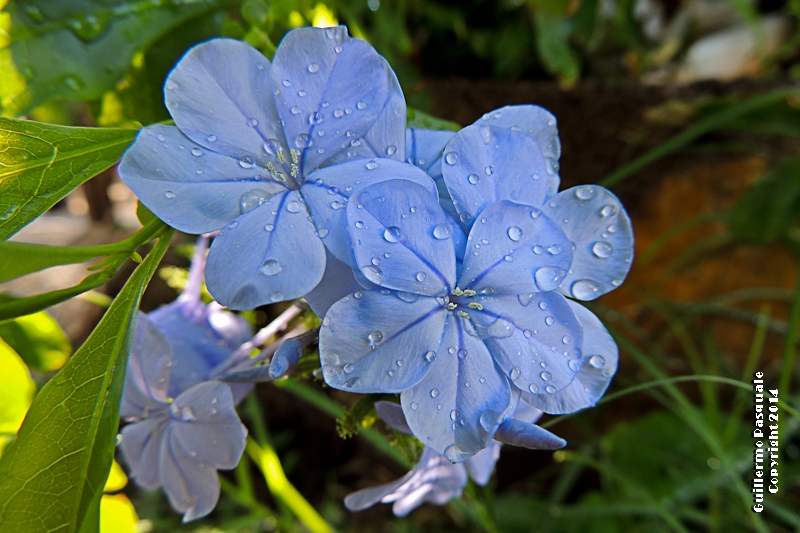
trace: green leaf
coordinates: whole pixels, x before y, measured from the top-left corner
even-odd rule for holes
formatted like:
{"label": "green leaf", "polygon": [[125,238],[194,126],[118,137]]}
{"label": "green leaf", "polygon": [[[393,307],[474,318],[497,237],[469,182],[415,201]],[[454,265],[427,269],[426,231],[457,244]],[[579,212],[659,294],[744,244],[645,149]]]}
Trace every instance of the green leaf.
{"label": "green leaf", "polygon": [[11,242],[0,242],[0,283],[54,266],[78,263],[124,251],[119,245],[104,245],[80,247],[71,247],[51,246]]}
{"label": "green leaf", "polygon": [[5,20],[0,19],[0,36],[6,30],[7,42],[0,42],[0,72],[6,73],[5,79],[0,78],[0,100],[2,115],[18,116],[45,102],[54,99],[98,99],[121,80],[130,67],[134,55],[182,22],[228,4],[231,0],[107,0],[100,2],[89,0],[26,0],[25,4],[11,1],[6,7],[8,15]]}
{"label": "green leaf", "polygon": [[45,212],[78,186],[117,162],[124,151],[137,134],[136,130],[65,127],[34,122],[0,118],[0,240],[4,240]]}
{"label": "green leaf", "polygon": [[12,321],[0,324],[0,338],[13,348],[29,367],[37,371],[46,372],[57,370],[62,367],[72,352],[70,341],[58,323],[45,311],[19,317]]}
{"label": "green leaf", "polygon": [[432,130],[454,131],[458,132],[461,128],[461,126],[454,122],[436,118],[417,109],[412,108],[408,108],[407,113],[407,127]]}
{"label": "green leaf", "polygon": [[0,521],[7,530],[35,533],[97,531],[100,501],[113,459],[114,443],[119,421],[118,416],[126,365],[141,297],[168,247],[172,231],[165,232],[151,252],[129,279],[89,338],[54,378],[46,384],[36,397],[16,439],[0,459]]}
{"label": "green leaf", "polygon": [[771,243],[783,236],[800,213],[800,159],[791,159],[782,160],[764,176],[745,191],[730,214],[729,229],[733,236],[743,240],[761,244]]}
{"label": "green leaf", "polygon": [[565,18],[553,16],[543,10],[535,13],[534,18],[536,29],[536,42],[539,55],[546,69],[557,76],[563,83],[570,84],[576,82],[580,74],[580,60],[570,44],[572,29],[570,21]]}
{"label": "green leaf", "polygon": [[25,364],[12,347],[0,338],[0,373],[3,385],[0,389],[0,454],[9,440],[16,433],[21,425],[35,394],[35,385]]}

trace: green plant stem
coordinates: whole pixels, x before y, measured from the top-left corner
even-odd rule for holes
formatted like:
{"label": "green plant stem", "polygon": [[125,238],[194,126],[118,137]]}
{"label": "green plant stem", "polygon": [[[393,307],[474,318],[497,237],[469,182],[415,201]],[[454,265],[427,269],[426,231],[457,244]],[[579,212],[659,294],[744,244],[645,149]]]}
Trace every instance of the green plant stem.
{"label": "green plant stem", "polygon": [[800,328],[800,266],[798,270],[795,290],[789,314],[787,336],[784,348],[783,359],[778,388],[780,397],[784,398],[788,398],[790,389],[792,374],[796,353],[796,345],[798,338],[798,328]]}
{"label": "green plant stem", "polygon": [[682,148],[703,135],[729,122],[747,114],[780,101],[788,97],[800,94],[800,90],[793,87],[779,89],[763,94],[752,97],[721,110],[702,120],[660,145],[618,169],[598,183],[607,187],[614,186],[626,178],[663,157]]}

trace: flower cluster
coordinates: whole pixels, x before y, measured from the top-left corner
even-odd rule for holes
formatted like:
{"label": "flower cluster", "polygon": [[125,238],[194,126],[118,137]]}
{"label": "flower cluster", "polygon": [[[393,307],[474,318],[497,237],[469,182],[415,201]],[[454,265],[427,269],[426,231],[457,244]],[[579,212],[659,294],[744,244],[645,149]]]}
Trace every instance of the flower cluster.
{"label": "flower cluster", "polygon": [[[223,305],[237,310],[303,297],[323,320],[318,337],[322,375],[328,386],[357,393],[399,393],[400,405],[380,406],[381,415],[399,430],[412,433],[426,446],[420,465],[397,483],[350,496],[347,506],[357,510],[378,501],[395,501],[395,512],[403,515],[424,500],[439,504],[460,493],[468,472],[476,481],[486,483],[499,452],[499,442],[550,450],[566,443],[533,423],[540,413],[570,413],[596,404],[617,368],[618,348],[597,317],[575,300],[592,300],[619,286],[629,270],[634,248],[630,221],[616,196],[600,186],[585,185],[558,192],[560,147],[554,116],[536,105],[508,106],[490,113],[457,133],[406,128],[404,96],[389,65],[366,42],[352,38],[342,28],[305,28],[288,33],[271,62],[245,43],[220,38],[198,45],[186,54],[165,82],[166,103],[176,125],[145,127],[122,160],[119,174],[147,207],[172,226],[192,234],[220,230],[210,249],[205,275],[210,293]],[[132,356],[125,416],[138,417],[160,431],[159,466],[153,479],[136,478],[145,486],[164,484],[175,508],[186,510],[181,487],[169,487],[165,472],[180,459],[201,469],[228,468],[241,452],[242,428],[225,436],[238,442],[224,445],[222,436],[196,434],[211,448],[227,447],[229,454],[211,455],[187,446],[182,423],[205,421],[194,408],[183,417],[185,399],[197,387],[227,387],[212,377],[236,383],[281,377],[317,335],[315,331],[286,344],[267,368],[215,363],[211,374],[201,349],[182,351],[170,369],[168,347],[183,326],[161,326],[151,314],[152,325],[143,317],[137,333],[153,345],[153,352]],[[125,452],[136,471],[136,461],[157,461],[142,443]],[[235,394],[225,401],[213,389],[233,427]],[[201,495],[187,518],[208,510]],[[181,305],[160,315],[188,316]],[[184,380],[184,364],[194,378]],[[158,328],[167,339],[155,339]]]}

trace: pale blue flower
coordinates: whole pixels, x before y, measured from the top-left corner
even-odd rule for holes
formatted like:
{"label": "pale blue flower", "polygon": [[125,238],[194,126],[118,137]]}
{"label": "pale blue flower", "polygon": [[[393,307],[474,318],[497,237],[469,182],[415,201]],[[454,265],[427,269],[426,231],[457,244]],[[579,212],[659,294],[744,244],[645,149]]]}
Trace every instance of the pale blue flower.
{"label": "pale blue flower", "polygon": [[[454,498],[460,497],[469,475],[477,484],[484,486],[488,483],[499,456],[502,443],[493,439],[488,446],[462,463],[454,463],[425,445],[418,464],[408,474],[391,483],[358,491],[345,497],[345,506],[352,511],[363,510],[377,503],[393,503],[393,511],[396,516],[404,516],[423,503],[442,505]],[[382,419],[392,428],[402,433],[412,434],[399,405],[389,402],[378,402],[374,405]],[[527,424],[533,424],[543,413],[521,402],[513,416],[515,420]],[[540,449],[555,449],[563,446],[566,442],[541,429],[543,437]]]}
{"label": "pale blue flower", "polygon": [[[219,38],[191,48],[170,74],[165,85],[166,104],[177,126],[155,125],[143,129],[120,163],[119,174],[147,207],[173,227],[192,234],[222,229],[211,249],[206,277],[210,292],[221,303],[235,309],[249,309],[262,304],[297,298],[309,293],[323,278],[327,263],[324,241],[341,262],[349,263],[346,232],[337,223],[337,209],[345,205],[350,195],[364,186],[390,177],[426,180],[424,173],[396,162],[404,157],[406,106],[397,79],[387,63],[365,41],[348,37],[346,28],[303,28],[288,33],[278,48],[272,63],[247,43]],[[349,179],[357,173],[362,179]]]}
{"label": "pale blue flower", "polygon": [[[348,201],[347,218],[359,283],[368,288],[342,298],[327,311],[319,340],[324,379],[331,386],[356,392],[399,392],[409,426],[421,441],[452,461],[463,461],[484,448],[504,424],[520,398],[551,413],[571,412],[594,404],[604,392],[616,368],[617,348],[595,315],[562,295],[588,300],[616,287],[626,275],[632,258],[631,224],[618,200],[603,187],[581,186],[556,194],[558,145],[553,116],[532,105],[500,109],[454,135],[442,152],[442,177],[459,219],[448,217],[428,190],[407,181],[384,182],[361,190]],[[516,443],[537,437],[516,427]]]}
{"label": "pale blue flower", "polygon": [[139,486],[151,490],[163,487],[173,508],[184,514],[184,522],[207,515],[216,505],[220,490],[217,469],[230,469],[236,466],[244,449],[247,431],[238,418],[234,407],[253,387],[247,384],[229,385],[213,380],[215,368],[223,363],[251,336],[249,325],[242,319],[222,309],[216,304],[204,305],[199,301],[205,249],[202,239],[190,273],[188,287],[177,301],[148,314],[139,313],[131,353],[128,363],[120,416],[131,422],[122,429],[120,446],[132,477]]}

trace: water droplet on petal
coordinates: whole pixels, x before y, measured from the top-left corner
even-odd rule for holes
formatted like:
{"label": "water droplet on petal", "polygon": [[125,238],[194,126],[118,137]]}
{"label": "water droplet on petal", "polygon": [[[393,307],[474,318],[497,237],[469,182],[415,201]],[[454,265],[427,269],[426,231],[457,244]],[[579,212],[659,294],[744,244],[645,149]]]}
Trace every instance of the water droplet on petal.
{"label": "water droplet on petal", "polygon": [[389,226],[384,232],[384,239],[389,242],[394,243],[399,242],[402,238],[402,231],[399,227],[395,226]]}
{"label": "water droplet on petal", "polygon": [[442,240],[450,238],[452,232],[449,224],[442,223],[435,226],[433,230],[433,234],[436,239]]}
{"label": "water droplet on petal", "polygon": [[422,282],[426,279],[427,276],[426,273],[422,272],[418,272],[415,277],[417,281]]}
{"label": "water droplet on petal", "polygon": [[576,198],[580,200],[585,201],[589,200],[593,198],[595,193],[595,189],[590,186],[582,186],[577,188],[576,188],[574,193]]}
{"label": "water droplet on petal", "polygon": [[380,343],[383,339],[383,334],[380,330],[375,330],[370,333],[367,338],[370,345],[372,345]]}
{"label": "water droplet on petal", "polygon": [[569,359],[568,364],[569,368],[574,372],[578,371],[580,367],[579,362],[575,359]]}
{"label": "water droplet on petal", "polygon": [[265,203],[269,197],[264,191],[255,189],[245,193],[240,198],[239,205],[241,214],[246,213]]}
{"label": "water droplet on petal", "polygon": [[602,368],[605,364],[605,360],[602,356],[598,355],[593,355],[589,360],[590,365],[594,367],[595,368]]}
{"label": "water droplet on petal", "polygon": [[412,402],[410,405],[410,406],[413,411],[417,411],[418,409],[418,404],[416,402]]}
{"label": "water droplet on petal", "polygon": [[248,169],[253,168],[254,164],[252,159],[249,157],[245,156],[240,160],[238,162],[239,166],[245,169]]}
{"label": "water droplet on petal", "polygon": [[600,295],[600,285],[592,280],[584,279],[582,280],[577,280],[572,284],[571,289],[572,296],[581,300],[591,300]]}
{"label": "water droplet on petal", "polygon": [[512,381],[516,381],[519,377],[521,373],[521,372],[520,368],[515,366],[511,370],[509,376]]}
{"label": "water droplet on petal", "polygon": [[532,250],[536,255],[540,255],[544,252],[544,248],[542,246],[538,245],[537,245],[533,247]]}
{"label": "water droplet on petal", "polygon": [[217,140],[217,136],[212,134],[206,137],[207,141],[211,143],[215,142]]}
{"label": "water droplet on petal", "polygon": [[539,302],[538,307],[542,310],[546,310],[548,306],[548,303],[545,301],[543,300]]}
{"label": "water droplet on petal", "polygon": [[297,106],[293,106],[290,108],[290,112],[294,115],[298,115],[301,111],[301,109]]}
{"label": "water droplet on petal", "polygon": [[315,112],[310,113],[308,119],[309,125],[318,125],[323,122],[323,118],[322,116],[319,112],[313,111]]}
{"label": "water droplet on petal", "polygon": [[546,325],[550,326],[554,324],[555,320],[554,317],[550,316],[545,317],[545,321]]}
{"label": "water droplet on petal", "polygon": [[426,361],[431,362],[435,359],[436,355],[436,353],[432,351],[428,351],[424,356]]}
{"label": "water droplet on petal", "polygon": [[527,338],[531,338],[533,334],[532,334],[531,330],[527,329],[526,328],[523,332],[524,337]]}
{"label": "water droplet on petal", "polygon": [[507,231],[508,236],[511,240],[516,242],[520,240],[522,237],[523,232],[519,227],[515,226],[510,226]]}
{"label": "water droplet on petal", "polygon": [[615,215],[617,211],[616,207],[610,204],[605,206],[600,210],[600,215],[602,218],[606,218]]}
{"label": "water droplet on petal", "polygon": [[391,145],[386,148],[386,154],[387,156],[391,156],[395,154],[397,151],[397,150],[396,146],[392,145]]}
{"label": "water droplet on petal", "polygon": [[539,389],[539,387],[538,386],[534,384],[530,384],[529,389],[531,393],[538,393]]}
{"label": "water droplet on petal", "polygon": [[369,170],[373,170],[379,166],[375,160],[371,160],[366,163],[366,168]]}
{"label": "water droplet on petal", "polygon": [[556,255],[560,254],[562,250],[561,246],[557,244],[554,244],[546,249],[551,255]]}
{"label": "water droplet on petal", "polygon": [[164,197],[168,199],[172,199],[175,198],[175,194],[171,191],[167,191],[164,193]]}
{"label": "water droplet on petal", "polygon": [[198,157],[202,155],[203,153],[201,149],[194,147],[196,148],[192,148],[191,152],[193,156]]}
{"label": "water droplet on petal", "polygon": [[318,64],[316,63],[312,63],[307,66],[309,73],[314,73],[318,72],[320,68]]}
{"label": "water droplet on petal", "polygon": [[308,135],[304,133],[300,133],[295,139],[295,143],[296,147],[300,148],[304,148],[308,146],[310,146],[309,139],[310,141],[309,135]]}
{"label": "water droplet on petal", "polygon": [[247,120],[247,125],[250,127],[256,127],[258,124],[258,120],[254,118],[251,118]]}
{"label": "water droplet on petal", "polygon": [[274,230],[274,225],[272,224],[268,224],[266,225],[265,226],[265,230],[270,232]]}
{"label": "water droplet on petal", "polygon": [[534,293],[527,293],[525,294],[519,294],[517,298],[519,302],[522,306],[526,306],[530,303],[534,296]]}
{"label": "water droplet on petal", "polygon": [[445,162],[449,165],[454,165],[458,163],[459,158],[457,153],[455,152],[448,152],[445,156]]}
{"label": "water droplet on petal", "polygon": [[366,108],[367,106],[366,102],[360,101],[356,104],[357,109],[362,110]]}
{"label": "water droplet on petal", "polygon": [[362,272],[368,280],[376,284],[380,285],[383,280],[383,275],[382,271],[378,266],[369,265],[362,268]]}
{"label": "water droplet on petal", "polygon": [[291,201],[287,203],[286,210],[291,213],[296,213],[302,210],[303,207],[301,203],[297,201]]}
{"label": "water droplet on petal", "polygon": [[593,245],[592,250],[593,254],[597,257],[601,259],[607,259],[612,255],[613,251],[613,246],[609,242],[603,241],[598,241]]}
{"label": "water droplet on petal", "polygon": [[490,165],[488,166],[486,166],[484,170],[486,175],[492,175],[494,171],[494,167]]}
{"label": "water droplet on petal", "polygon": [[557,267],[551,266],[547,266],[538,269],[534,274],[534,280],[540,291],[545,292],[554,290],[558,288],[563,280],[566,273],[565,271]]}
{"label": "water droplet on petal", "polygon": [[545,390],[546,392],[551,394],[556,392],[557,390],[555,386],[551,385],[547,385],[545,388]]}
{"label": "water droplet on petal", "polygon": [[548,381],[552,376],[552,374],[551,373],[547,371],[544,371],[540,373],[540,376],[543,381]]}

